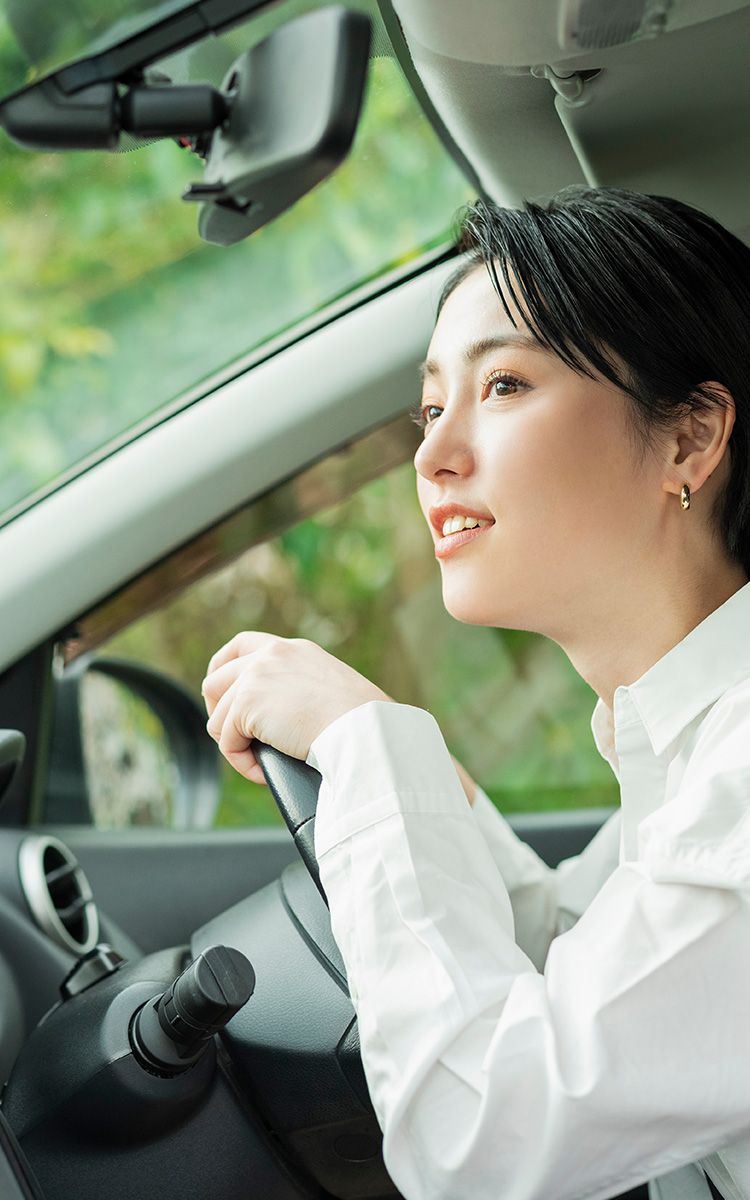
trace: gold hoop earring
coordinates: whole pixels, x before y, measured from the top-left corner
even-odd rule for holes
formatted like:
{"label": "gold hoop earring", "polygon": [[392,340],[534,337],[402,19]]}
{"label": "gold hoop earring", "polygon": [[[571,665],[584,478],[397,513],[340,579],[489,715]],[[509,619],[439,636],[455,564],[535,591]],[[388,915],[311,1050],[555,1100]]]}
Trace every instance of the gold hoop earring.
{"label": "gold hoop earring", "polygon": [[690,509],[690,489],[686,482],[682,487],[681,494],[681,505],[684,510]]}

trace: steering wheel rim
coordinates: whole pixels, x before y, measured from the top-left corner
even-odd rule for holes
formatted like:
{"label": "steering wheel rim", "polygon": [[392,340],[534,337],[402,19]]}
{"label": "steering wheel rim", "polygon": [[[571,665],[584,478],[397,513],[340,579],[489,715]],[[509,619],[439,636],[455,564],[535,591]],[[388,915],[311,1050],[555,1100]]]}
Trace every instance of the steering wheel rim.
{"label": "steering wheel rim", "polygon": [[271,792],[306,867],[326,905],[328,901],[320,879],[319,868],[314,845],[314,831],[318,797],[322,776],[315,768],[255,738],[251,743],[251,747],[262,769]]}

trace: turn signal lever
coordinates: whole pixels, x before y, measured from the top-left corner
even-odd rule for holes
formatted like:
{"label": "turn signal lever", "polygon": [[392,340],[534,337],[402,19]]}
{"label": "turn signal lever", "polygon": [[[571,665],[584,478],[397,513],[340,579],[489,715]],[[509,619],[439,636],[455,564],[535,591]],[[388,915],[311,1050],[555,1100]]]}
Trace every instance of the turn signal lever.
{"label": "turn signal lever", "polygon": [[164,993],[149,1000],[136,1012],[130,1026],[130,1041],[135,1057],[149,1071],[168,1076],[176,1075],[192,1067],[206,1050],[210,1039],[247,1003],[255,988],[255,974],[248,959],[238,950],[219,945],[207,949],[192,962]]}
{"label": "turn signal lever", "polygon": [[[29,1158],[45,1193],[53,1199],[89,1195],[76,1186],[52,1185],[62,1169],[58,1152],[74,1128],[78,1143],[86,1145],[91,1171],[111,1172],[110,1148],[130,1146],[137,1157],[138,1147],[175,1136],[188,1120],[211,1122],[210,1111],[226,1110],[227,1085],[217,1065],[215,1034],[238,1012],[254,991],[255,974],[246,957],[236,949],[217,944],[205,950],[185,968],[182,947],[161,951],[127,965],[106,946],[76,966],[62,985],[63,1000],[43,1018],[20,1052],[3,1095],[3,1112]],[[91,1186],[92,1195],[112,1194],[104,1185]],[[244,1118],[237,1109],[237,1122],[244,1127]],[[165,1194],[153,1188],[146,1195]],[[69,1155],[72,1170],[77,1159]],[[142,1194],[133,1188],[133,1200]]]}

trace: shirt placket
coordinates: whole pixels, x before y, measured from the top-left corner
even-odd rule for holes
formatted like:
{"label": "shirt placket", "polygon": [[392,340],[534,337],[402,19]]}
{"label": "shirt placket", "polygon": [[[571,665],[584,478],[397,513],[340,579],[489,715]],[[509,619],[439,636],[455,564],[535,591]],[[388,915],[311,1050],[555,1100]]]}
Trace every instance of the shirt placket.
{"label": "shirt placket", "polygon": [[619,762],[622,820],[620,850],[620,863],[638,860],[638,829],[641,822],[662,805],[664,799],[666,783],[666,764],[662,757],[654,755],[648,734],[628,694],[618,692],[615,697],[614,724],[614,739]]}

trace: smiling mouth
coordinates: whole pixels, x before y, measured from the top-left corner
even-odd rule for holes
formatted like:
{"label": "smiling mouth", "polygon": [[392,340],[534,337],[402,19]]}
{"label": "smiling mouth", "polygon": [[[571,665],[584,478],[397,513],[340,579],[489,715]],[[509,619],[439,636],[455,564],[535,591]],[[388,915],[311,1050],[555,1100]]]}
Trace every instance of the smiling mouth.
{"label": "smiling mouth", "polygon": [[439,538],[435,543],[435,556],[442,559],[456,551],[469,542],[481,536],[493,527],[493,523],[469,529],[465,529]]}

